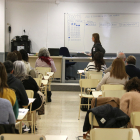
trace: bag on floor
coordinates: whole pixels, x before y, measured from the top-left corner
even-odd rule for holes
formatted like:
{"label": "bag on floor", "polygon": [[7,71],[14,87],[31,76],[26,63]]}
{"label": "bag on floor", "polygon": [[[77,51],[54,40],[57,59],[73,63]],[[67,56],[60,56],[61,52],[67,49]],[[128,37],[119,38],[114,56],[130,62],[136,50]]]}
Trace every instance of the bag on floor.
{"label": "bag on floor", "polygon": [[51,99],[51,95],[52,95],[51,91],[47,91],[47,101],[49,102],[53,101]]}
{"label": "bag on floor", "polygon": [[[84,98],[84,96],[81,100],[81,104],[88,104],[88,98]],[[87,111],[88,109],[88,105],[82,105],[81,108],[82,111]],[[89,100],[89,105],[91,102],[91,100]],[[91,108],[90,106],[89,110]]]}
{"label": "bag on floor", "polygon": [[38,115],[44,115],[45,113],[45,104],[42,104],[41,108],[38,110]]}

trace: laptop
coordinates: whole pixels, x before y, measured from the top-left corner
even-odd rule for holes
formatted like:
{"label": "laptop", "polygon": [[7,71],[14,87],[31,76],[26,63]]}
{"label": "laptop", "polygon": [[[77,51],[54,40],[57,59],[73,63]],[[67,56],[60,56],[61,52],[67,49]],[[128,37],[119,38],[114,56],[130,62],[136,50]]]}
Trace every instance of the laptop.
{"label": "laptop", "polygon": [[48,48],[48,50],[50,54],[50,56],[59,56],[59,52],[60,48]]}

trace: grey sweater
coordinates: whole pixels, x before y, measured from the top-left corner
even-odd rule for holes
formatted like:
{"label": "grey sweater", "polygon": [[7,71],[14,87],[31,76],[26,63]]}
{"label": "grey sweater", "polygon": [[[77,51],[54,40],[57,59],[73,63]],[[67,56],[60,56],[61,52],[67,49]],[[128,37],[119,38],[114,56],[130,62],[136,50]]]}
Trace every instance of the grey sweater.
{"label": "grey sweater", "polygon": [[15,121],[15,117],[12,106],[9,100],[1,98],[0,99],[0,124],[15,124],[16,120]]}

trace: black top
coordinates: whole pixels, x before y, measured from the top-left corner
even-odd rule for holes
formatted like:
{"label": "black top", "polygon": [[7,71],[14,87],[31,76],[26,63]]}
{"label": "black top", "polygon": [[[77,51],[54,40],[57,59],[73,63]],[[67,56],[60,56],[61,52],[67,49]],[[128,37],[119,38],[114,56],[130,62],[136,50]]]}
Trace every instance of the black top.
{"label": "black top", "polygon": [[41,106],[42,102],[42,101],[38,93],[36,92],[39,91],[39,88],[35,80],[30,76],[29,75],[28,79],[22,81],[25,89],[28,90],[33,90],[34,92],[34,98],[36,98],[36,99],[32,104],[32,110],[36,110],[37,109]]}
{"label": "black top", "polygon": [[140,78],[140,69],[135,67],[135,65],[129,64],[125,66],[126,72],[129,76],[131,80],[133,77],[137,77]]}
{"label": "black top", "polygon": [[7,83],[9,87],[10,88],[15,90],[16,96],[18,101],[19,107],[22,107],[28,105],[28,98],[24,87],[22,83],[19,79],[15,78],[13,74],[8,74]]}
{"label": "black top", "polygon": [[102,46],[101,43],[97,43],[95,44],[94,44],[91,50],[92,58],[93,58],[95,53],[98,52],[103,52],[101,53],[105,54],[105,50]]}

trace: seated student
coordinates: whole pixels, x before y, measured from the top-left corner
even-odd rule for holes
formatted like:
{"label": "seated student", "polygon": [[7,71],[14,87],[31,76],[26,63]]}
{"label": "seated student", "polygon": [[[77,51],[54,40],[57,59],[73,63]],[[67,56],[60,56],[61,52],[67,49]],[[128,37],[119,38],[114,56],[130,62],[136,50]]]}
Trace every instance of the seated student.
{"label": "seated student", "polygon": [[21,53],[20,52],[15,50],[16,51],[12,51],[15,52],[17,54],[18,60],[20,60],[21,62],[22,58]]}
{"label": "seated student", "polygon": [[140,69],[135,66],[136,64],[136,58],[134,56],[130,55],[131,56],[128,56],[126,60],[126,64],[125,69],[126,67],[126,72],[129,76],[129,80],[130,79],[134,77],[138,77],[140,80]]}
{"label": "seated student", "polygon": [[106,71],[106,67],[105,62],[103,58],[103,53],[101,52],[96,52],[96,54],[95,54],[92,62],[89,62],[89,63],[86,68],[86,71],[97,71],[98,72],[103,71],[103,73],[105,69]]}
{"label": "seated student", "polygon": [[18,57],[16,53],[14,52],[9,52],[7,55],[6,60],[8,60],[12,62],[12,63],[18,60]]}
{"label": "seated student", "polygon": [[56,72],[56,69],[53,59],[50,58],[50,56],[49,51],[45,48],[41,48],[38,55],[38,59],[36,60],[35,67],[50,67],[52,72]]}
{"label": "seated student", "polygon": [[7,75],[6,70],[4,64],[0,62],[0,98],[2,98],[6,99],[10,101],[13,107],[14,115],[15,113],[15,117],[17,120],[18,114],[18,110],[19,106],[18,108],[18,103],[15,92],[13,91],[15,90],[10,89],[7,84]]}
{"label": "seated student", "polygon": [[[121,58],[124,62],[126,58],[126,57],[124,53],[122,52],[118,52],[117,54],[117,58]],[[104,72],[106,73],[111,71],[112,65],[110,65]]]}
{"label": "seated student", "polygon": [[14,61],[14,75],[17,79],[21,80],[26,91],[27,90],[33,90],[34,92],[34,98],[36,99],[32,104],[32,110],[36,110],[37,109],[41,106],[42,102],[42,101],[38,93],[37,93],[39,90],[39,88],[36,82],[32,77],[27,75],[26,72],[24,62],[20,61],[16,61],[15,63]]}
{"label": "seated student", "polygon": [[101,86],[105,84],[120,85],[125,85],[125,84],[128,80],[128,76],[125,70],[125,66],[124,62],[121,58],[117,58],[113,61],[112,65],[111,72],[106,73],[101,81],[98,85],[96,89],[97,91],[101,90]]}
{"label": "seated student", "polygon": [[1,111],[0,116],[0,124],[15,124],[16,123],[15,116],[13,111],[12,106],[9,100],[0,98],[0,113]]}
{"label": "seated student", "polygon": [[20,51],[22,58],[23,63],[24,62],[26,70],[26,74],[30,74],[29,73],[31,69],[30,63],[28,61],[28,55],[26,51],[26,50],[23,49],[21,50]]}
{"label": "seated student", "polygon": [[7,61],[4,62],[5,67],[7,72],[7,83],[10,88],[15,90],[15,91],[17,98],[19,106],[19,108],[23,108],[21,107],[26,106],[28,105],[28,97],[26,93],[25,89],[22,83],[19,79],[15,78],[15,76],[13,74],[13,64],[12,62],[7,60]]}
{"label": "seated student", "polygon": [[[136,77],[133,78],[127,82],[124,89],[128,92],[126,93],[122,96],[122,97],[120,101],[120,109],[129,116],[130,116],[131,113],[134,112],[140,111],[140,79],[139,79]],[[140,133],[140,126],[138,129]],[[129,127],[133,127],[131,125],[131,123]]]}

